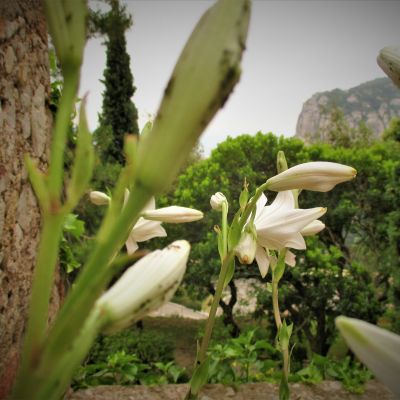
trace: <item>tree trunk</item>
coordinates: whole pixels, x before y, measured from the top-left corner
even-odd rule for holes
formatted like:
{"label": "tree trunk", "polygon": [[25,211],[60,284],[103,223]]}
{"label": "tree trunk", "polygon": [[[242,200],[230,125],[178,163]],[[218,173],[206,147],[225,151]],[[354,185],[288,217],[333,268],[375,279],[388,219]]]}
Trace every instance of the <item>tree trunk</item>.
{"label": "tree trunk", "polygon": [[[26,153],[30,154],[44,172],[47,168],[50,139],[51,114],[48,108],[50,89],[46,24],[40,0],[0,0],[0,7],[0,235],[1,239],[0,258],[0,399],[5,397],[13,384],[18,366],[22,337],[27,316],[32,275],[40,232],[40,211],[34,194],[29,183],[23,159]],[[52,297],[50,317],[55,316],[63,291],[58,272]]]}

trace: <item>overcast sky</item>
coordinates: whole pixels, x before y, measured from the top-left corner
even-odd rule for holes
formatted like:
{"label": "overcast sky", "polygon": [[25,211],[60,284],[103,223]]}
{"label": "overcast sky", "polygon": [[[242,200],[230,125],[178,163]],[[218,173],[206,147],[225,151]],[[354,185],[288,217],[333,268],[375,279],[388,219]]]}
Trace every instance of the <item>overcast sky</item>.
{"label": "overcast sky", "polygon": [[[347,89],[369,80],[386,76],[376,63],[377,54],[383,46],[400,44],[400,1],[326,0],[304,0],[286,1],[254,0],[252,7],[252,14],[246,52],[243,58],[241,79],[230,98],[208,127],[201,140],[206,155],[220,142],[228,136],[234,136],[244,133],[255,134],[258,130],[288,136],[294,135],[298,116],[305,101],[314,93],[336,88]],[[137,89],[133,100],[139,111],[139,122],[140,128],[157,111],[163,91],[182,48],[199,18],[214,1],[205,0],[131,0],[123,1],[134,20],[134,25],[127,33],[127,49],[131,59],[131,67]],[[89,92],[88,109],[89,124],[92,130],[97,126],[97,115],[101,109],[103,85],[99,81],[102,77],[105,64],[105,49],[100,39],[91,39],[88,44],[85,53],[80,93]]]}

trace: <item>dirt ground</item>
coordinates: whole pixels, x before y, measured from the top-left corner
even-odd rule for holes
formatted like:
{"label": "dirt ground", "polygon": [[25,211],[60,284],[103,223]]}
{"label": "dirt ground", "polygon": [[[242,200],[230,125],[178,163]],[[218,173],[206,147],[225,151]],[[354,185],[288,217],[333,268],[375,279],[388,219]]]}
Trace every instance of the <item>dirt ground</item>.
{"label": "dirt ground", "polygon": [[[168,385],[152,387],[146,386],[133,386],[129,387],[115,386],[101,386],[71,393],[67,400],[183,400],[189,385],[183,384],[181,385]],[[396,398],[392,395],[379,383],[375,381],[368,382],[364,394],[358,395],[350,393],[343,388],[340,382],[332,381],[325,381],[318,385],[291,384],[291,400],[395,400]],[[278,386],[273,384],[263,383],[257,383],[255,384],[246,384],[235,388],[219,384],[215,385],[205,385],[198,400],[221,400],[225,399],[244,400],[278,400]]]}

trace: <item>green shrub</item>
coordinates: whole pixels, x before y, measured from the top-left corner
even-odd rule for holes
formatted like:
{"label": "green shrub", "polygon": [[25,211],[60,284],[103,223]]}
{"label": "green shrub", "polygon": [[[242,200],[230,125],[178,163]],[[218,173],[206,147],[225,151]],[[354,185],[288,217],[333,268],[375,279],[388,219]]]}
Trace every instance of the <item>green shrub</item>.
{"label": "green shrub", "polygon": [[135,354],[142,363],[161,362],[165,362],[173,359],[174,344],[171,338],[153,331],[141,330],[126,330],[117,334],[109,336],[99,335],[88,356],[87,364],[91,364],[105,362],[109,356],[119,352],[124,352],[127,354]]}

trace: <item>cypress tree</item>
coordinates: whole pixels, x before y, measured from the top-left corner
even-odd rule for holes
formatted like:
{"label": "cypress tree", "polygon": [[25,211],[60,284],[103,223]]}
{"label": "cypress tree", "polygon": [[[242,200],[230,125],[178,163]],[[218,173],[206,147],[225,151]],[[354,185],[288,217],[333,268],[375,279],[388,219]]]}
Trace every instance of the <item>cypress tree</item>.
{"label": "cypress tree", "polygon": [[123,147],[123,140],[126,133],[138,135],[139,131],[137,119],[138,115],[137,109],[131,99],[137,89],[133,84],[133,77],[130,68],[130,58],[126,50],[125,31],[132,26],[132,18],[126,11],[125,6],[120,5],[119,0],[106,0],[111,7],[110,11],[105,13],[97,12],[91,12],[91,31],[105,36],[106,54],[106,67],[104,71],[104,86],[102,110],[100,117],[100,126],[96,133],[97,143],[102,161],[107,162],[116,162],[120,164],[124,164]]}

